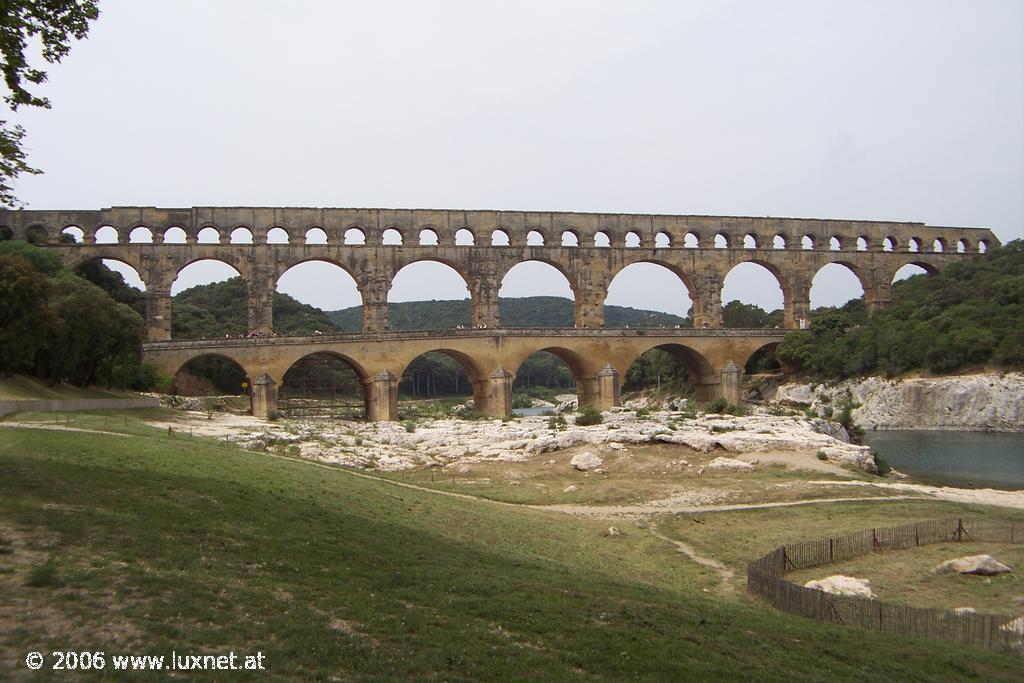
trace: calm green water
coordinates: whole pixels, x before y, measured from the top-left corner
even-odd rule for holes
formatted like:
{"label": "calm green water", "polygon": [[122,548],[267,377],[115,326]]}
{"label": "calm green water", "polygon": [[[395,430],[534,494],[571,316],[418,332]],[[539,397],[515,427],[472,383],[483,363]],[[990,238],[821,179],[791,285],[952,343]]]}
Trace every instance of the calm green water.
{"label": "calm green water", "polygon": [[896,469],[926,483],[971,488],[992,488],[1008,490],[1024,490],[1024,434],[938,431],[873,431],[866,434],[866,443],[883,456]]}

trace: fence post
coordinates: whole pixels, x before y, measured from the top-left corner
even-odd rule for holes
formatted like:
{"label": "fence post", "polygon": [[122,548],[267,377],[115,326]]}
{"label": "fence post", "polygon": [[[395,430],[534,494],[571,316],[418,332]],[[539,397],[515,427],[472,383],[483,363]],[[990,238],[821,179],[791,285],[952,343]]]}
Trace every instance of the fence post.
{"label": "fence post", "polygon": [[957,517],[956,541],[961,543],[962,539],[962,519]]}
{"label": "fence post", "polygon": [[833,548],[834,538],[829,538],[829,560],[830,564],[834,562],[834,546]]}

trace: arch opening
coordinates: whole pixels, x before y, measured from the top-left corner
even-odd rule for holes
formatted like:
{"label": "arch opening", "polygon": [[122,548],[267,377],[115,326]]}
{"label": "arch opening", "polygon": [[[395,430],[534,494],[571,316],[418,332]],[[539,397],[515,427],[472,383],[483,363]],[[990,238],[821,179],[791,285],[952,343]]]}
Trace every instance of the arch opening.
{"label": "arch opening", "polygon": [[[397,272],[391,282],[387,297],[391,314],[389,318],[389,330],[453,329],[469,320],[472,298],[467,282],[460,272],[448,264],[434,260],[420,260],[406,265]],[[459,305],[440,305],[435,302],[457,300]],[[415,306],[393,304],[406,304],[410,302],[430,302],[434,305],[422,304]]]}
{"label": "arch opening", "polygon": [[933,274],[935,272],[934,268],[926,264],[916,263],[908,263],[899,268],[894,275],[892,282],[894,284],[897,282],[906,280],[916,276]]}
{"label": "arch opening", "polygon": [[679,272],[655,261],[630,264],[618,272],[609,285],[605,300],[605,327],[613,328],[630,327],[656,327],[665,328],[692,327],[692,302],[690,285]]}
{"label": "arch opening", "polygon": [[486,411],[487,379],[470,357],[461,352],[449,349],[437,349],[419,355],[406,366],[402,373],[398,388],[399,416],[403,419],[415,418],[432,414],[439,408],[447,412],[453,412],[457,405],[466,405],[469,399],[473,399],[473,411],[482,413]]}
{"label": "arch opening", "polygon": [[804,250],[813,250],[815,247],[815,242],[813,236],[809,235],[804,235],[801,239],[801,248]]}
{"label": "arch opening", "polygon": [[582,375],[582,366],[579,359],[566,349],[549,348],[536,351],[523,360],[516,371],[512,387],[512,407],[514,413],[523,415],[536,414],[546,409],[550,410],[563,400],[565,394],[575,394],[579,400],[583,399],[578,390],[578,380]]}
{"label": "arch opening", "polygon": [[85,260],[74,268],[75,273],[103,289],[116,302],[127,305],[145,319],[146,310],[146,286],[136,269],[128,263],[114,259],[102,259],[97,257]]}
{"label": "arch opening", "polygon": [[745,249],[758,249],[758,242],[757,235],[753,233],[749,233],[744,236],[743,241],[743,245]]}
{"label": "arch opening", "polygon": [[684,237],[684,248],[700,248],[700,240],[699,236],[695,233],[691,232],[687,232]]}
{"label": "arch opening", "polygon": [[[761,374],[775,374],[781,371],[781,365],[775,356],[775,350],[778,346],[778,342],[773,342],[763,346],[752,354],[748,359],[744,367],[744,372],[746,376]],[[759,394],[756,398],[763,399],[764,397]]]}
{"label": "arch opening", "polygon": [[600,248],[611,248],[611,241],[609,236],[606,232],[602,231],[597,231],[594,236],[594,246]]}
{"label": "arch opening", "polygon": [[832,236],[829,241],[829,249],[832,251],[842,251],[842,240],[836,236]]}
{"label": "arch opening", "polygon": [[561,238],[561,246],[566,247],[579,247],[579,238],[578,234],[571,230],[562,231]]}
{"label": "arch opening", "polygon": [[988,240],[983,239],[978,242],[978,252],[983,254],[987,252],[989,248],[989,244]]}
{"label": "arch opening", "polygon": [[778,275],[761,263],[749,261],[738,264],[732,268],[723,280],[722,295],[722,319],[724,327],[735,328],[769,328],[780,327],[783,321],[784,295]]}
{"label": "arch opening", "polygon": [[854,299],[862,299],[864,295],[863,284],[851,266],[845,263],[829,263],[820,268],[812,279],[810,290],[810,306],[812,310],[824,307],[839,307]]}
{"label": "arch opening", "polygon": [[631,363],[623,378],[623,392],[653,392],[657,395],[669,394],[690,397],[700,400],[710,400],[716,381],[715,372],[705,357],[690,347],[679,344],[662,344],[646,350]]}
{"label": "arch opening", "polygon": [[325,230],[319,227],[313,227],[305,232],[305,244],[310,245],[324,245],[328,244],[328,236]]}
{"label": "arch opening", "polygon": [[251,230],[243,226],[238,226],[229,234],[229,242],[232,244],[254,244],[254,237]]}
{"label": "arch opening", "polygon": [[956,251],[961,254],[966,253],[969,249],[968,243],[966,239],[961,238],[957,241],[956,246]]}
{"label": "arch opening", "polygon": [[64,243],[71,243],[80,244],[84,243],[84,232],[80,227],[74,226],[67,226],[61,232],[61,241]]}
{"label": "arch opening", "polygon": [[350,420],[365,419],[368,413],[368,399],[366,386],[363,382],[366,374],[357,364],[343,355],[327,352],[318,352],[304,356],[290,366],[283,376],[278,392],[278,410],[282,416],[290,418],[310,418]]}
{"label": "arch opening", "polygon": [[714,238],[714,247],[717,249],[725,249],[729,247],[729,240],[727,235],[723,233],[717,233]]}
{"label": "arch opening", "polygon": [[[247,393],[248,377],[243,367],[234,360],[226,356],[217,354],[204,354],[191,359],[180,367],[172,379],[170,391],[172,395],[188,396],[192,397],[203,396],[240,397]],[[241,401],[232,401],[236,407],[248,407],[248,399]]]}
{"label": "arch opening", "polygon": [[786,240],[784,236],[780,234],[778,234],[773,237],[772,244],[773,249],[780,250],[786,250]]}
{"label": "arch opening", "polygon": [[201,229],[197,235],[197,243],[202,244],[220,244],[220,235],[216,228],[208,226]]}
{"label": "arch opening", "polygon": [[112,226],[106,225],[97,229],[94,233],[94,242],[97,244],[117,244],[119,241],[119,235],[117,229]]}
{"label": "arch opening", "polygon": [[175,226],[167,229],[162,236],[162,242],[166,244],[183,244],[187,243],[187,233],[181,227]]}
{"label": "arch opening", "polygon": [[867,251],[869,246],[868,238],[862,236],[857,238],[856,243],[856,251]]}
{"label": "arch opening", "polygon": [[933,240],[932,249],[933,252],[942,253],[946,251],[946,242],[941,238],[937,238]]}
{"label": "arch opening", "polygon": [[394,228],[387,228],[382,235],[382,244],[386,246],[395,246],[403,244],[403,236],[401,232]]}
{"label": "arch opening", "polygon": [[658,232],[655,237],[655,245],[654,245],[656,249],[667,248],[671,248],[672,244],[672,240],[670,235],[665,232]]}
{"label": "arch opening", "polygon": [[150,228],[143,226],[137,226],[129,232],[128,240],[130,244],[145,243],[154,243],[154,236],[153,232]]}
{"label": "arch opening", "polygon": [[907,249],[908,247],[908,251],[916,253],[920,251],[921,243],[919,239],[913,236],[908,242]]}
{"label": "arch opening", "polygon": [[46,245],[49,241],[49,232],[44,226],[38,225],[33,225],[26,228],[25,239],[28,243],[35,245]]}
{"label": "arch opening", "polygon": [[883,252],[890,252],[894,251],[895,247],[895,243],[894,239],[890,237],[883,238],[882,247]]}
{"label": "arch opening", "polygon": [[624,241],[624,246],[627,248],[637,248],[641,246],[641,238],[639,234],[634,231],[629,231],[626,235]]}
{"label": "arch opening", "polygon": [[[170,288],[171,300],[171,337],[175,339],[191,339],[237,337],[245,336],[248,331],[248,296],[247,285],[237,270],[225,262],[209,259],[203,259],[188,264],[179,271]],[[210,310],[211,302],[228,302],[228,306],[218,305],[216,313]]]}
{"label": "arch opening", "polygon": [[510,238],[508,232],[502,229],[497,229],[491,232],[491,246],[510,246]]}
{"label": "arch opening", "polygon": [[[275,333],[285,335],[316,335],[333,333],[338,331],[357,332],[361,330],[362,322],[361,311],[346,310],[362,307],[362,299],[356,282],[350,273],[335,263],[319,260],[309,260],[291,266],[277,279],[273,304],[273,326]],[[337,311],[340,319],[346,321],[342,326],[337,325],[327,313]]]}
{"label": "arch opening", "polygon": [[13,231],[9,227],[5,226],[0,226],[0,241],[8,241],[13,239]]}
{"label": "arch opening", "polygon": [[463,228],[457,231],[455,235],[455,246],[471,246],[475,245],[475,235],[469,229]]}
{"label": "arch opening", "polygon": [[268,230],[266,244],[288,244],[290,240],[289,233],[284,228],[278,227],[274,227]]}
{"label": "arch opening", "polygon": [[366,241],[365,233],[359,228],[352,227],[346,230],[344,234],[343,241],[345,245],[365,245]]}
{"label": "arch opening", "polygon": [[545,243],[544,235],[540,232],[536,230],[532,230],[528,232],[527,237],[526,246],[543,246]]}
{"label": "arch opening", "polygon": [[[573,327],[575,322],[575,296],[570,280],[560,269],[546,262],[534,259],[518,263],[507,271],[501,281],[499,292],[500,319],[503,327]],[[537,316],[538,311],[543,311],[543,316]]]}
{"label": "arch opening", "polygon": [[437,232],[429,228],[421,229],[418,237],[419,245],[424,246],[438,246],[439,242]]}

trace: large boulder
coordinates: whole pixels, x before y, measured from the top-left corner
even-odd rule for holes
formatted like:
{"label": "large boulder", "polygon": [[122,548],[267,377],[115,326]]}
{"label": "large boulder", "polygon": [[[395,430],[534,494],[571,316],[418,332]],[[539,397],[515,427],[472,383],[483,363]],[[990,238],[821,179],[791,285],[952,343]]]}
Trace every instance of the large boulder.
{"label": "large boulder", "polygon": [[829,421],[819,418],[814,418],[811,422],[811,427],[814,432],[826,435],[844,443],[850,443],[850,439],[849,435],[843,426],[836,422]]}
{"label": "large boulder", "polygon": [[870,581],[866,579],[860,579],[843,575],[833,575],[820,580],[813,580],[803,584],[807,588],[815,589],[828,593],[846,596],[861,597],[871,599],[876,598],[870,587]]}
{"label": "large boulder", "polygon": [[972,574],[984,576],[991,576],[1003,573],[1012,572],[1011,568],[997,561],[988,554],[972,556],[967,556],[946,561],[934,568],[937,573],[949,573]]}
{"label": "large boulder", "polygon": [[554,409],[554,413],[561,414],[567,412],[572,412],[578,409],[578,399],[574,398],[559,403]]}
{"label": "large boulder", "polygon": [[580,471],[587,471],[592,470],[598,467],[603,463],[602,459],[595,454],[589,451],[576,454],[570,461],[570,464],[576,469]]}
{"label": "large boulder", "polygon": [[1008,632],[1014,635],[1024,637],[1024,616],[1015,619],[1007,623],[1000,627],[1000,630]]}

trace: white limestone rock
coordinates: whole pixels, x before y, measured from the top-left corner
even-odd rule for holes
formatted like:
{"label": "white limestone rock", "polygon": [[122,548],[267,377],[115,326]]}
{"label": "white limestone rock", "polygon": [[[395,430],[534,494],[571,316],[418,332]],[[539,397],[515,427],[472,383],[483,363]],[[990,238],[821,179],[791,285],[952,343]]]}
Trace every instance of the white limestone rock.
{"label": "white limestone rock", "polygon": [[563,493],[573,493],[578,491],[578,487],[574,485],[571,485],[563,489]]}
{"label": "white limestone rock", "polygon": [[554,412],[557,414],[561,414],[567,412],[575,412],[578,408],[578,399],[574,398],[569,400],[563,401],[554,408]]}
{"label": "white limestone rock", "polygon": [[576,455],[570,460],[570,464],[577,470],[585,472],[599,467],[603,463],[602,459],[595,454],[589,451],[585,451]]}
{"label": "white limestone rock", "polygon": [[860,579],[843,575],[833,575],[820,580],[812,580],[805,583],[804,587],[823,591],[827,593],[846,596],[860,597],[874,600],[875,596],[870,587],[870,581],[866,579]]}
{"label": "white limestone rock", "polygon": [[1000,630],[1019,636],[1024,637],[1024,616],[1021,616],[1001,626]]}
{"label": "white limestone rock", "polygon": [[935,567],[934,571],[938,573],[949,573],[972,574],[984,576],[992,576],[1004,573],[1013,572],[1011,568],[997,561],[989,555],[983,554],[974,556],[966,556],[946,561]]}
{"label": "white limestone rock", "polygon": [[850,439],[849,435],[843,426],[836,422],[816,418],[811,421],[812,430],[818,433],[825,434],[835,439],[844,443],[850,443]]}
{"label": "white limestone rock", "polygon": [[744,472],[750,472],[756,469],[754,465],[737,459],[725,457],[717,457],[707,465],[708,469],[723,471]]}

